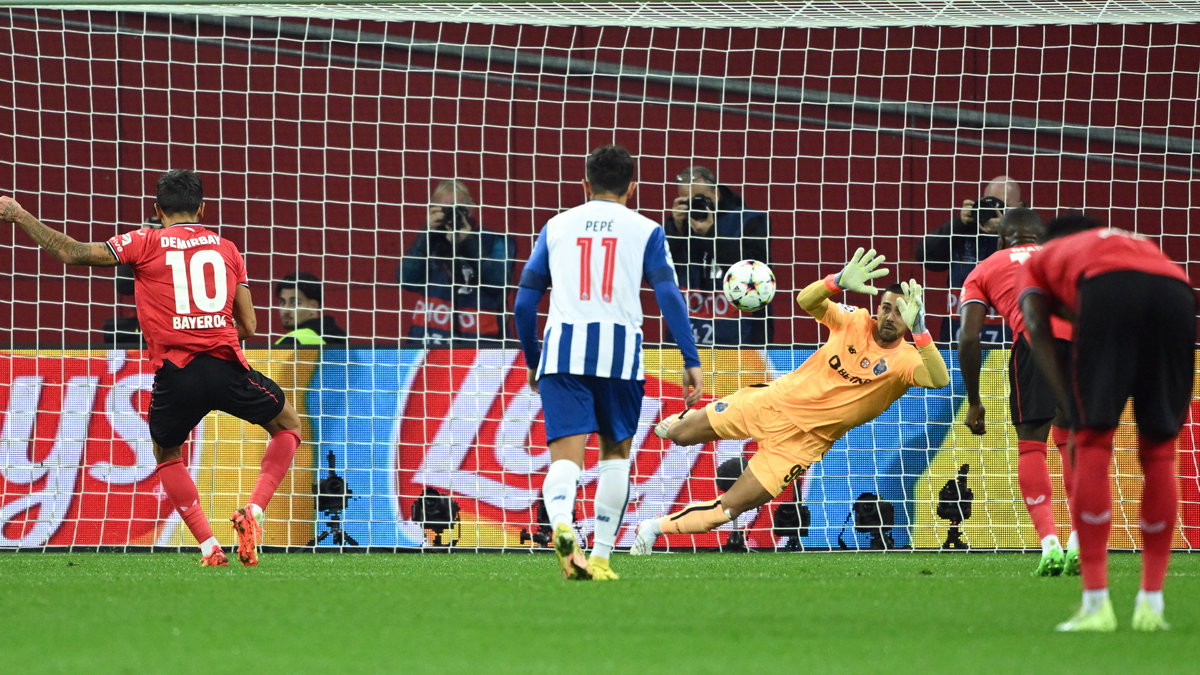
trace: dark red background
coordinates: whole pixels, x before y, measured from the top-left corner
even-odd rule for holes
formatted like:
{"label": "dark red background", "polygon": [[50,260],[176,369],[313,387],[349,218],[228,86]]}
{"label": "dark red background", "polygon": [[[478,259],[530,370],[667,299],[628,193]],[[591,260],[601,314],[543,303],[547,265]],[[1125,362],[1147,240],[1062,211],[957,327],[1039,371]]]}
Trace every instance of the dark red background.
{"label": "dark red background", "polygon": [[[522,258],[541,222],[579,201],[583,156],[598,143],[622,142],[640,157],[636,208],[658,219],[669,199],[670,177],[688,164],[707,163],[751,204],[772,213],[773,263],[781,288],[791,290],[834,270],[858,245],[873,245],[932,288],[930,312],[944,311],[945,277],[905,264],[919,236],[944,221],[991,176],[1006,172],[1026,184],[1026,200],[1049,214],[1069,206],[1095,209],[1115,223],[1156,237],[1176,260],[1194,261],[1189,222],[1200,188],[1187,172],[1122,166],[1061,156],[1062,150],[1198,169],[1191,154],[997,128],[982,131],[950,123],[728,94],[722,113],[694,105],[722,101],[721,93],[627,77],[580,75],[378,45],[284,38],[278,33],[134,14],[7,10],[0,17],[1,80],[0,136],[0,192],[13,194],[41,219],[81,240],[100,240],[141,222],[151,212],[154,179],[167,168],[192,167],[203,173],[209,200],[207,219],[244,249],[258,305],[271,301],[270,281],[300,268],[327,280],[325,304],[355,338],[387,344],[402,333],[395,267],[422,223],[432,182],[461,177],[476,191],[484,226],[517,234]],[[1147,25],[853,29],[707,29],[588,28],[298,21],[297,25],[356,29],[403,38],[518,49],[527,53],[823,91],[1008,115],[1108,129],[1115,126],[1192,139],[1196,128],[1200,31],[1197,26]],[[9,321],[14,344],[88,344],[104,319],[114,315],[110,270],[64,269],[23,236],[0,230],[0,328]],[[774,302],[780,342],[810,342],[818,338],[812,321],[795,317],[787,292]],[[846,123],[908,130],[908,136],[835,128]],[[259,331],[278,331],[277,315],[263,311]],[[946,133],[959,142],[928,142],[914,132]],[[617,103],[592,91],[620,92],[632,99]],[[970,140],[1026,147],[984,150]],[[648,321],[648,340],[657,339],[657,321]],[[103,27],[118,23],[130,32],[118,35]],[[62,20],[92,24],[62,29]],[[802,116],[806,122],[759,114]]]}

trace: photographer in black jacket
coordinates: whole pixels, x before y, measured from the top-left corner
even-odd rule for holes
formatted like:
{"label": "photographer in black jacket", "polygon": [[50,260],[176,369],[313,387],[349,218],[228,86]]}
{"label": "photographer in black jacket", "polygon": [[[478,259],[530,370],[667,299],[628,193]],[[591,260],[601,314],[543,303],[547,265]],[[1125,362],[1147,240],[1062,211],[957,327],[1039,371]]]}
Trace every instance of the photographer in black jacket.
{"label": "photographer in black jacket", "polygon": [[740,195],[728,187],[717,183],[715,175],[709,168],[697,165],[688,168],[676,175],[677,193],[664,226],[680,287],[685,293],[695,344],[728,347],[761,346],[771,337],[767,308],[753,313],[743,313],[726,300],[722,292],[724,272],[734,263],[749,258],[769,264],[767,241],[769,221],[766,213],[746,208]]}

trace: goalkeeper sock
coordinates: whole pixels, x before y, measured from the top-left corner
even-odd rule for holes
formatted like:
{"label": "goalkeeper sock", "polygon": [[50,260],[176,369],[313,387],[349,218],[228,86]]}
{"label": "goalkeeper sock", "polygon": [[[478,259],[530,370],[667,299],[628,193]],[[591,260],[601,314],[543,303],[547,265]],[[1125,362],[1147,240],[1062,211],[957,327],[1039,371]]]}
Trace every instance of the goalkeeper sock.
{"label": "goalkeeper sock", "polygon": [[697,534],[707,532],[732,520],[722,505],[720,498],[709,501],[691,504],[679,512],[662,518],[659,522],[662,532],[666,534]]}
{"label": "goalkeeper sock", "polygon": [[157,464],[155,471],[161,486],[169,501],[179,514],[198,543],[206,542],[214,537],[211,526],[199,501],[199,495],[195,484],[183,463],[182,457]]}
{"label": "goalkeeper sock", "polygon": [[1069,502],[1072,491],[1072,486],[1071,482],[1072,478],[1072,461],[1070,443],[1071,434],[1070,430],[1062,427],[1051,426],[1051,438],[1059,451],[1062,468],[1062,477],[1064,490]]}
{"label": "goalkeeper sock", "polygon": [[263,509],[267,507],[279,484],[291,465],[297,448],[301,441],[301,437],[296,431],[286,430],[276,433],[270,440],[262,458],[260,473],[253,490],[249,502]]}
{"label": "goalkeeper sock", "polygon": [[1046,461],[1047,445],[1042,441],[1018,441],[1018,484],[1039,539],[1044,539],[1057,534],[1053,510],[1051,481]]}
{"label": "goalkeeper sock", "polygon": [[594,500],[595,524],[592,554],[604,558],[611,556],[628,502],[630,486],[629,481],[630,459],[609,459],[598,462],[599,475]]}
{"label": "goalkeeper sock", "polygon": [[1076,440],[1072,510],[1072,519],[1079,536],[1081,573],[1084,590],[1095,590],[1107,588],[1107,557],[1109,536],[1111,528],[1112,502],[1109,471],[1112,457],[1112,441],[1115,429],[1100,429],[1084,428],[1076,431]]}
{"label": "goalkeeper sock", "polygon": [[1166,441],[1152,441],[1139,434],[1138,445],[1138,455],[1144,476],[1144,484],[1141,502],[1139,525],[1142,535],[1142,559],[1143,565],[1141,589],[1145,591],[1161,591],[1168,566],[1178,506],[1174,439]]}
{"label": "goalkeeper sock", "polygon": [[577,486],[577,482],[582,471],[581,467],[573,461],[568,459],[560,459],[551,463],[543,483],[542,490],[543,500],[552,529],[560,523],[572,524]]}

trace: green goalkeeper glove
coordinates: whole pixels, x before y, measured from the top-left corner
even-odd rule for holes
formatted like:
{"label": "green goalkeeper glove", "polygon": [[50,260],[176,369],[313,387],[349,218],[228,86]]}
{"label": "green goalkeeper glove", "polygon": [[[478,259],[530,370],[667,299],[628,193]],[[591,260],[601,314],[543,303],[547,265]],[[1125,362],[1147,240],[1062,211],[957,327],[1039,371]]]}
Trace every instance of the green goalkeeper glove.
{"label": "green goalkeeper glove", "polygon": [[916,334],[925,332],[923,306],[923,289],[913,278],[909,282],[901,282],[902,296],[897,299],[897,307],[903,319],[912,333]]}
{"label": "green goalkeeper glove", "polygon": [[866,252],[860,247],[855,252],[853,256],[840,273],[834,278],[834,282],[840,288],[872,295],[876,295],[879,291],[868,282],[888,274],[888,269],[878,267],[886,260],[883,255],[876,256],[876,252],[873,248]]}

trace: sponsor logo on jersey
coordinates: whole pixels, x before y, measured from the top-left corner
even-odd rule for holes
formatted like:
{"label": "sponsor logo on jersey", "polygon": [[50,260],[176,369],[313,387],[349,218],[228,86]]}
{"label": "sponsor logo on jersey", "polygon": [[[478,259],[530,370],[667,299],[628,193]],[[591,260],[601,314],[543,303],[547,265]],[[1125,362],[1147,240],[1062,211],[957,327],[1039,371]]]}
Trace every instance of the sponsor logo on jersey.
{"label": "sponsor logo on jersey", "polygon": [[839,356],[835,354],[828,361],[828,366],[840,376],[852,384],[867,384],[873,380],[859,377],[851,374],[842,367],[842,362]]}

